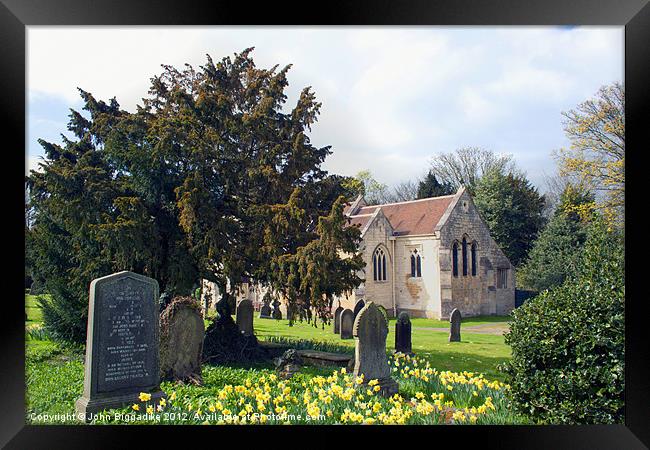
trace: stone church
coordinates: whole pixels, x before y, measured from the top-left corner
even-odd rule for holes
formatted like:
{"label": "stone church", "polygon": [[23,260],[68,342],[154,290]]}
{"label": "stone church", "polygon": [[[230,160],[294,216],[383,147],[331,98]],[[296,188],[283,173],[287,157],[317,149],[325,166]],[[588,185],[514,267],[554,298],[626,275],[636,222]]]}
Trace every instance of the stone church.
{"label": "stone church", "polygon": [[[463,317],[482,315],[506,315],[515,307],[515,279],[514,268],[491,236],[466,189],[460,188],[457,194],[382,205],[367,205],[362,197],[347,205],[344,213],[347,217],[349,226],[360,227],[362,240],[360,246],[367,267],[358,275],[366,281],[347,296],[336,299],[332,306],[332,313],[339,306],[353,310],[355,314],[370,300],[384,307],[391,318],[405,310],[412,317],[447,319],[454,308],[458,308]],[[250,299],[258,311],[267,288],[254,284],[245,284],[237,297]],[[216,286],[204,280],[204,293],[209,293],[211,303],[219,299]],[[282,317],[286,318],[286,305],[281,301]]]}
{"label": "stone church", "polygon": [[[412,317],[447,319],[454,308],[458,308],[464,317],[479,315],[507,315],[515,306],[515,280],[514,267],[490,235],[488,228],[481,218],[468,192],[462,187],[456,194],[383,205],[367,205],[361,196],[346,207],[345,214],[350,225],[359,227],[362,239],[360,248],[367,267],[360,276],[366,281],[349,295],[338,299],[342,307],[358,311],[368,299],[383,306],[391,317],[404,310]],[[339,306],[335,300],[333,310]]]}

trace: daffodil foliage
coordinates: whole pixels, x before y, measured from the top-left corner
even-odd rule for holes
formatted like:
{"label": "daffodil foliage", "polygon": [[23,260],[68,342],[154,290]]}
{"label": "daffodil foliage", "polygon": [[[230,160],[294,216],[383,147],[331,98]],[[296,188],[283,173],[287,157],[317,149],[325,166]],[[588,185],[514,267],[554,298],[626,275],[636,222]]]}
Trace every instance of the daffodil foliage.
{"label": "daffodil foliage", "polygon": [[526,420],[508,413],[509,404],[506,394],[510,388],[501,382],[486,380],[482,374],[467,372],[458,373],[433,369],[426,360],[398,353],[390,357],[393,376],[400,384],[400,393],[387,398],[380,395],[379,380],[369,380],[346,373],[345,369],[336,370],[327,376],[295,376],[288,380],[278,379],[275,373],[265,372],[249,376],[239,384],[227,384],[219,388],[209,388],[201,395],[193,394],[193,387],[173,386],[164,401],[155,405],[145,394],[129,408],[110,413],[99,421],[111,423],[120,423],[126,420],[133,423],[210,424],[412,424],[480,424],[513,423]]}

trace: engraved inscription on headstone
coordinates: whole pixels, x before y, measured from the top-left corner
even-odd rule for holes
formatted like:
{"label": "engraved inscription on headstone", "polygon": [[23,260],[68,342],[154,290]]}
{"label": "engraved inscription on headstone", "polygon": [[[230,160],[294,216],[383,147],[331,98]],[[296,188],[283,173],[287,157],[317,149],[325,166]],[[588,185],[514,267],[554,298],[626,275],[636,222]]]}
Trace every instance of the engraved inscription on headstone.
{"label": "engraved inscription on headstone", "polygon": [[93,280],[90,286],[90,294],[85,365],[84,390],[83,396],[76,401],[76,410],[78,414],[84,414],[87,420],[94,413],[136,402],[140,392],[151,393],[153,403],[164,395],[159,389],[159,363],[158,358],[159,334],[159,324],[158,283],[153,279],[130,272],[124,271]]}
{"label": "engraved inscription on headstone", "polygon": [[388,333],[388,325],[384,316],[373,301],[369,301],[360,311],[354,322],[353,333],[355,340],[355,362],[353,374],[356,378],[363,375],[363,383],[367,385],[371,380],[376,379],[380,388],[380,393],[385,396],[390,396],[398,392],[398,383],[391,378],[386,351],[386,340]]}

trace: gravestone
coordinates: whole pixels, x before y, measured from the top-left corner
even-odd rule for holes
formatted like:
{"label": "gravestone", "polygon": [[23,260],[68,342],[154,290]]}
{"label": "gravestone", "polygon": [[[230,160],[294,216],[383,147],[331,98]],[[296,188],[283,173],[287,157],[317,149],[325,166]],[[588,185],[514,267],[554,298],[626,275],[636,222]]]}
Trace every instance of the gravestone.
{"label": "gravestone", "polygon": [[385,307],[381,305],[377,305],[378,308],[385,318],[388,325],[389,322],[388,315],[388,313]]}
{"label": "gravestone", "polygon": [[199,302],[190,297],[177,297],[166,307],[160,317],[160,365],[161,379],[170,380],[190,381],[196,384],[201,384],[201,361],[205,329]]}
{"label": "gravestone", "polygon": [[340,333],[341,339],[351,339],[353,336],[352,332],[353,330],[354,319],[354,315],[353,311],[349,309],[346,309],[340,312]]}
{"label": "gravestone", "polygon": [[398,392],[398,383],[390,377],[390,369],[386,352],[386,340],[388,333],[388,327],[384,317],[373,301],[369,301],[359,313],[354,322],[353,334],[355,339],[355,360],[353,374],[356,378],[363,375],[363,384],[367,385],[370,381],[376,379],[380,388],[380,395],[391,396]]}
{"label": "gravestone", "polygon": [[395,351],[407,354],[412,354],[411,323],[409,315],[403,311],[398,316],[395,326]]}
{"label": "gravestone", "polygon": [[461,338],[460,336],[461,320],[461,314],[459,310],[455,308],[452,311],[450,315],[450,327],[449,342],[460,342]]}
{"label": "gravestone", "polygon": [[344,309],[340,306],[335,310],[334,315],[334,333],[336,334],[340,334],[340,315],[343,310]]}
{"label": "gravestone", "polygon": [[150,404],[155,404],[166,395],[159,389],[159,288],[156,280],[127,271],[123,271],[93,280],[90,285],[83,395],[75,402],[75,409],[78,417],[90,421],[93,415],[105,409],[120,408],[133,403],[139,403],[139,394],[143,392],[151,394]]}
{"label": "gravestone", "polygon": [[239,329],[243,335],[248,337],[253,335],[253,317],[254,311],[252,301],[247,299],[243,299],[238,303],[236,310],[236,323]]}
{"label": "gravestone", "polygon": [[357,316],[361,310],[365,305],[364,301],[363,300],[359,300],[355,305],[353,312],[354,312],[354,318],[355,320]]}
{"label": "gravestone", "polygon": [[263,303],[260,309],[259,318],[265,318],[269,319],[272,318],[272,310],[270,305],[271,299],[268,293],[263,297],[262,302]]}
{"label": "gravestone", "polygon": [[282,313],[280,309],[280,302],[276,299],[273,303],[273,305],[272,318],[277,319],[282,319]]}

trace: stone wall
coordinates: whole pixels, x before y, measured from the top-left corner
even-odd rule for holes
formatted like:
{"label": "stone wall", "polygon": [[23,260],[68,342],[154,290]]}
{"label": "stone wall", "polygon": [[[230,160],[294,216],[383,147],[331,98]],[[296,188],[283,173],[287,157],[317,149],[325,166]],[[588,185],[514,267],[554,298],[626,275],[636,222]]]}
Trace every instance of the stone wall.
{"label": "stone wall", "polygon": [[[440,287],[441,309],[439,318],[446,319],[454,308],[458,308],[464,317],[488,314],[507,314],[514,308],[515,286],[515,277],[514,268],[493,239],[468,193],[464,191],[452,202],[450,215],[439,230],[440,242],[439,254],[440,262]],[[497,271],[500,267],[508,270],[508,283],[506,289],[497,288]],[[452,271],[452,247],[455,240],[459,243],[458,260],[458,276],[454,277]],[[462,238],[467,237],[468,247],[468,275],[463,277]],[[471,242],[477,242],[477,276],[471,276]]]}
{"label": "stone wall", "polygon": [[[398,312],[405,311],[412,317],[438,317],[440,310],[440,301],[438,255],[439,240],[433,234],[428,236],[409,236],[397,237],[395,241],[395,260],[396,300]],[[421,258],[421,277],[411,277],[411,253],[416,249]]]}

